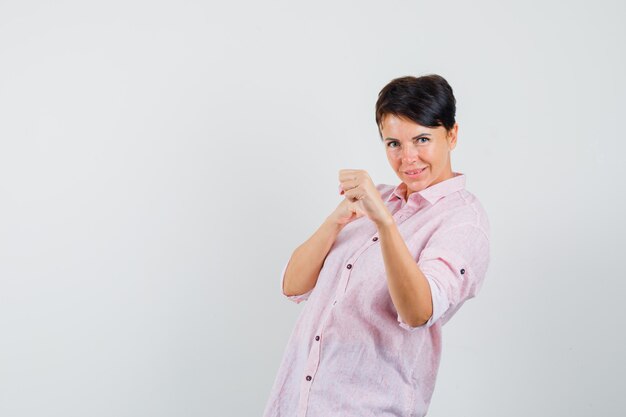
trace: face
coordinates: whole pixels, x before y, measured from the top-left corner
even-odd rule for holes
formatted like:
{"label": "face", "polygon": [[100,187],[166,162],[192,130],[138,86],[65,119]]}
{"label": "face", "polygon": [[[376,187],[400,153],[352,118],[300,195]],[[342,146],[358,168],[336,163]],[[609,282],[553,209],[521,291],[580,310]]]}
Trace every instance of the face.
{"label": "face", "polygon": [[[407,119],[388,114],[383,117],[380,127],[387,157],[391,166],[398,176],[406,185],[406,199],[413,192],[420,191],[432,185],[453,177],[450,159],[450,151],[455,148],[458,128],[457,122],[449,133],[442,125],[436,128],[425,127]],[[416,174],[406,172],[423,170]]]}

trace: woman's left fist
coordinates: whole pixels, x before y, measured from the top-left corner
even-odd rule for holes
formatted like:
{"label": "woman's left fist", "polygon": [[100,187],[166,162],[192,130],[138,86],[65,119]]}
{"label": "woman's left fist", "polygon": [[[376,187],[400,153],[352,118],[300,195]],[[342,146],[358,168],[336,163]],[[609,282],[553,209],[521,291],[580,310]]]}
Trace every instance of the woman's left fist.
{"label": "woman's left fist", "polygon": [[348,169],[341,169],[339,172],[339,178],[341,194],[350,202],[349,208],[358,215],[364,214],[378,225],[388,222],[393,218],[382,200],[381,196],[366,170]]}

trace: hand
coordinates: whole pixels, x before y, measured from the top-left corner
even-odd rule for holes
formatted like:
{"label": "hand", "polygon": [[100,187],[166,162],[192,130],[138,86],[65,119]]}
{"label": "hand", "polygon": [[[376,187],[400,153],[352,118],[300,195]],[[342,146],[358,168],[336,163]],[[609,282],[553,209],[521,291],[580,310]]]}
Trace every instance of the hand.
{"label": "hand", "polygon": [[365,215],[378,225],[384,223],[391,221],[392,217],[383,201],[375,185],[368,174],[365,170],[345,169],[339,170],[340,189],[345,198],[330,216],[337,224],[344,225]]}

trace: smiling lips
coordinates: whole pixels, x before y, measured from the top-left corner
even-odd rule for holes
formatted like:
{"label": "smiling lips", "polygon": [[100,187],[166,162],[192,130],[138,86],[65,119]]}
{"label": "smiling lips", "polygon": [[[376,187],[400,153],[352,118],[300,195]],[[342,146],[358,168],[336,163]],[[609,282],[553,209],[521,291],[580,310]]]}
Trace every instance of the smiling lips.
{"label": "smiling lips", "polygon": [[426,167],[416,170],[404,171],[404,173],[410,176],[417,176],[423,172],[426,168]]}

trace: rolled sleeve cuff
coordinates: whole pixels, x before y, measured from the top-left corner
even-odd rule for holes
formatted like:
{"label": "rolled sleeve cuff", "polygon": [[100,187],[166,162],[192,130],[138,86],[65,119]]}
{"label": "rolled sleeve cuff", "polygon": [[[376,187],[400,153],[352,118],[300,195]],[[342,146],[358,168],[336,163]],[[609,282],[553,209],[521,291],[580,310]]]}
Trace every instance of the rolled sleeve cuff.
{"label": "rolled sleeve cuff", "polygon": [[414,327],[409,325],[400,317],[399,312],[397,315],[397,319],[399,326],[409,331],[414,331],[420,328],[428,328],[435,324],[440,317],[445,313],[449,305],[448,299],[444,291],[442,291],[438,284],[426,274],[424,274],[429,283],[433,306],[433,311],[431,316],[427,322],[419,326]]}
{"label": "rolled sleeve cuff", "polygon": [[289,263],[289,259],[284,266],[281,273],[280,284],[280,290],[283,295],[284,296],[296,303],[299,303],[308,299],[309,296],[312,291],[312,289],[303,294],[297,295],[293,295],[289,296],[284,293],[284,286],[283,288],[284,282],[285,274],[287,267]]}

